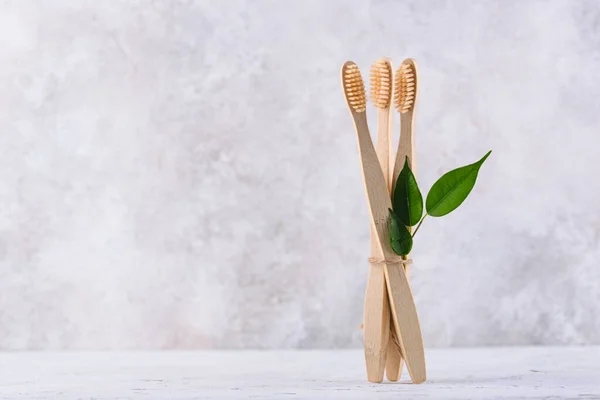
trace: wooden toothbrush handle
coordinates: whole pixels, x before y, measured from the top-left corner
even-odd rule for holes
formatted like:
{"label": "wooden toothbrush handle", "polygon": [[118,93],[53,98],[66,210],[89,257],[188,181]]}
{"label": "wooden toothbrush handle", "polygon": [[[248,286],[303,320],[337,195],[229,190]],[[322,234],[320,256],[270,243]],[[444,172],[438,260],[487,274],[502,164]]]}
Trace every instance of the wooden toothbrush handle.
{"label": "wooden toothbrush handle", "polygon": [[[388,351],[390,330],[390,309],[383,268],[379,265],[370,265],[365,297],[364,318],[364,343],[367,377],[370,382],[381,382],[383,379]],[[389,109],[378,109],[378,127],[377,142],[375,148],[384,178],[386,183],[389,183],[390,159],[389,151],[390,145],[390,118],[391,114]],[[370,257],[378,259],[383,258],[374,227],[370,224]]]}
{"label": "wooden toothbrush handle", "polygon": [[[390,313],[390,334],[387,354],[386,363],[386,376],[389,381],[397,382],[401,376],[404,363],[400,348],[398,344],[398,340],[396,336],[393,318]],[[405,265],[404,267],[407,279],[409,280],[410,271],[409,270],[410,265]],[[388,300],[389,302],[389,295]]]}
{"label": "wooden toothbrush handle", "polygon": [[370,214],[371,223],[374,228],[380,250],[384,257],[383,266],[387,288],[390,299],[390,307],[394,320],[394,325],[403,357],[404,356],[409,373],[414,383],[422,383],[425,379],[425,363],[422,337],[415,303],[404,270],[399,263],[393,261],[396,256],[391,247],[389,240],[390,219],[388,210],[392,207],[387,183],[382,172],[369,132],[365,112],[353,113],[360,156],[360,161]]}
{"label": "wooden toothbrush handle", "polygon": [[401,264],[385,264],[385,270],[386,280],[393,320],[393,324],[400,348],[412,381],[415,383],[423,383],[426,379],[426,369],[422,336],[416,308],[409,283],[405,272]]}
{"label": "wooden toothbrush handle", "polygon": [[[401,129],[401,133],[395,158],[394,163],[390,165],[390,178],[392,196],[397,178],[404,164],[405,157],[409,157],[409,166],[416,176],[416,161],[415,157],[416,153],[414,143],[413,132],[414,114],[413,109],[405,114],[401,114],[400,119]],[[386,368],[386,375],[389,381],[398,381],[401,377],[404,361],[398,344],[398,340],[395,333],[394,321],[390,321],[391,330],[387,355]],[[406,277],[409,282],[410,279],[410,265],[406,264],[404,267]],[[407,227],[410,233],[412,231],[411,227]]]}
{"label": "wooden toothbrush handle", "polygon": [[[389,108],[385,109],[378,108],[378,133],[377,137],[376,150],[386,182],[388,183],[388,188],[391,198],[391,189],[394,157],[393,150],[393,144],[391,132],[393,127],[392,119],[394,114]],[[383,353],[385,357],[385,373],[389,381],[397,381],[401,374],[403,362],[394,332],[393,320],[390,313],[388,324],[384,324],[383,329],[388,325],[389,331],[386,347],[387,351]],[[383,257],[378,254],[378,247],[372,232],[371,237],[371,257]],[[386,287],[384,297],[389,309],[389,298]],[[378,335],[383,339],[386,337]]]}
{"label": "wooden toothbrush handle", "polygon": [[364,349],[367,373],[367,377],[369,381],[378,383],[383,381],[390,331],[390,307],[388,298],[386,292],[385,272],[381,265],[370,265],[365,298],[364,315]]}

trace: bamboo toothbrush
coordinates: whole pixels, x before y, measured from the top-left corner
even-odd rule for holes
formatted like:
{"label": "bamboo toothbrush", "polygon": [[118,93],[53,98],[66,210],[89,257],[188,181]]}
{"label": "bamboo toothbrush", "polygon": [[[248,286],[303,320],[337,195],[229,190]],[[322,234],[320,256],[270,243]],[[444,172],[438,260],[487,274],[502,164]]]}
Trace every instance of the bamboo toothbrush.
{"label": "bamboo toothbrush", "polygon": [[392,188],[394,188],[398,176],[404,165],[405,157],[408,157],[409,167],[416,176],[416,156],[413,131],[415,107],[418,95],[418,81],[417,68],[415,60],[408,58],[403,61],[397,70],[395,78],[395,90],[394,97],[396,108],[400,114],[401,125],[399,142],[392,174]]}
{"label": "bamboo toothbrush", "polygon": [[390,58],[381,58],[372,64],[370,74],[370,92],[372,101],[377,109],[378,121],[378,133],[377,137],[376,150],[386,181],[390,180],[388,189],[391,189],[390,171],[391,149],[392,143],[391,139],[393,122],[393,114],[391,110],[393,93],[392,89],[393,81],[393,70]]}
{"label": "bamboo toothbrush", "polygon": [[[385,369],[390,336],[390,309],[383,269],[378,265],[370,264],[365,298],[364,315],[364,343],[367,377],[370,382],[382,382]],[[384,58],[375,62],[371,68],[371,98],[378,111],[378,130],[376,152],[385,182],[389,182],[390,166],[390,125],[394,114],[389,111],[392,99],[393,70],[390,60]],[[378,245],[374,226],[370,226],[371,259],[382,259],[383,255]],[[357,79],[360,73],[357,68],[348,68],[351,74],[358,72]],[[362,98],[364,89],[359,89],[357,96]]]}
{"label": "bamboo toothbrush", "polygon": [[[408,157],[409,166],[416,176],[416,153],[414,143],[413,127],[414,121],[414,113],[418,92],[417,66],[414,60],[409,58],[403,61],[396,72],[395,81],[395,90],[394,97],[396,108],[400,114],[401,126],[398,147],[391,177],[391,186],[392,196],[398,176],[404,164],[405,157]],[[393,351],[393,347],[388,348],[386,371],[387,376],[390,381],[397,381],[400,377],[402,370],[402,360],[400,355]],[[404,267],[407,279],[410,279],[410,265],[405,263]],[[393,343],[395,339],[393,334],[389,341]],[[411,232],[411,227],[407,229]]]}
{"label": "bamboo toothbrush", "polygon": [[[400,137],[392,174],[392,188],[395,188],[396,181],[403,166],[407,156],[409,165],[415,177],[417,168],[413,129],[414,123],[415,107],[418,96],[418,76],[416,63],[414,59],[406,58],[401,64],[396,72],[395,79],[395,87],[394,98],[396,108],[400,114],[401,127],[400,130]],[[410,267],[406,264],[405,268],[408,278],[410,275]],[[411,231],[411,227],[407,228]]]}
{"label": "bamboo toothbrush", "polygon": [[[370,74],[370,91],[372,101],[377,109],[378,129],[376,151],[385,179],[389,184],[388,189],[391,193],[391,173],[390,160],[392,160],[392,140],[393,115],[391,111],[393,92],[393,68],[390,58],[382,58],[373,63]],[[383,379],[380,362],[385,361],[385,370],[389,380],[398,381],[402,360],[399,348],[393,336],[393,321],[390,321],[390,334],[387,346],[387,354],[384,349],[375,356],[365,354],[367,361],[367,368],[369,372],[369,364],[373,370],[377,366],[377,379]],[[385,309],[381,314],[381,306],[377,297],[375,303],[369,302],[370,294],[368,286],[365,302],[365,319],[370,318],[377,320],[390,311]],[[378,331],[364,331],[364,341],[369,344],[369,348],[378,348],[381,340],[385,340],[385,335]],[[377,248],[377,240],[371,226],[371,258],[382,258]],[[369,277],[379,284],[377,277],[380,273],[381,267],[370,265]],[[389,307],[388,291],[384,289],[384,309]],[[385,323],[383,323],[381,328],[385,330]],[[386,360],[381,360],[382,355]]]}
{"label": "bamboo toothbrush", "polygon": [[[342,67],[342,84],[347,104],[355,125],[365,188],[368,201],[370,218],[378,244],[378,249],[383,258],[374,263],[382,269],[386,287],[379,286],[382,294],[387,289],[390,301],[391,313],[398,342],[401,352],[405,359],[408,371],[414,383],[420,383],[426,380],[424,352],[420,326],[412,292],[401,263],[391,248],[389,240],[389,209],[391,209],[391,200],[389,194],[389,184],[385,179],[371,139],[367,123],[366,112],[366,98],[363,81],[359,70],[354,62],[346,62]],[[383,304],[384,295],[373,291],[373,296],[379,296]],[[365,320],[365,332],[370,329],[369,320]],[[382,326],[386,326],[385,320],[382,320]],[[387,334],[382,329],[382,337]],[[372,351],[366,348],[366,352]]]}

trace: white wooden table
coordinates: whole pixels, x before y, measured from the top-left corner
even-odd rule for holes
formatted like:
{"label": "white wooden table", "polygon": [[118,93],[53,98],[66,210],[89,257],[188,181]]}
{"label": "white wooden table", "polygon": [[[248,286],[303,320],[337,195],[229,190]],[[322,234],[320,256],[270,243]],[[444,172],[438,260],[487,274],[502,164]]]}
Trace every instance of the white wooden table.
{"label": "white wooden table", "polygon": [[600,399],[600,347],[576,348],[513,348],[475,349],[427,349],[428,381],[420,386],[408,383],[406,370],[400,383],[369,384],[365,378],[363,358],[361,350],[239,351],[129,352],[80,353],[76,352],[50,353],[28,353],[10,352],[0,353],[0,399],[307,399],[419,399]]}

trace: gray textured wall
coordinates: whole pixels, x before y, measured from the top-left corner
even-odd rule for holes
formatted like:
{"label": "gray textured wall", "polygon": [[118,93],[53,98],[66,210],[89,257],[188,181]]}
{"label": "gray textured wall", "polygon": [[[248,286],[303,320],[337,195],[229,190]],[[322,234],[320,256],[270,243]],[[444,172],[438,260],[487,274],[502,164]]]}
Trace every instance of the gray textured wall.
{"label": "gray textured wall", "polygon": [[372,60],[387,54],[397,62],[411,55],[421,66],[421,100],[417,121],[420,184],[426,191],[441,173],[479,158],[488,148],[495,151],[482,170],[477,187],[463,207],[446,218],[427,220],[414,246],[413,284],[427,346],[600,343],[600,191],[598,146],[600,142],[600,5],[593,1],[210,1],[2,1],[0,10],[0,349],[108,348],[327,347],[359,346],[368,246],[368,223],[353,128],[339,87],[339,68],[346,59],[353,59],[366,71]]}

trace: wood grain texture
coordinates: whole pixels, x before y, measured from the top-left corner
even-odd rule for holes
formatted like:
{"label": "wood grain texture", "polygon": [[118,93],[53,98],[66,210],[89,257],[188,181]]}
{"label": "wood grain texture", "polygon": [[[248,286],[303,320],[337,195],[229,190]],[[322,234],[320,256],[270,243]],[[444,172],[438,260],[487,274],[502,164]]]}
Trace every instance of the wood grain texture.
{"label": "wood grain texture", "polygon": [[[404,364],[404,360],[399,346],[395,328],[395,323],[390,311],[390,319],[391,317],[390,326],[391,330],[389,338],[389,342],[386,360],[386,376],[388,380],[394,382],[398,381],[401,377]],[[410,265],[405,265],[404,268],[407,279],[410,282]]]}
{"label": "wood grain texture", "polygon": [[[400,113],[400,136],[394,162],[391,165],[392,170],[390,178],[392,191],[392,196],[399,174],[403,167],[405,158],[408,157],[408,163],[415,177],[417,173],[417,165],[414,130],[414,120],[416,105],[418,98],[419,82],[418,71],[416,63],[413,59],[407,59],[402,62],[412,64],[415,75],[415,96],[413,104],[410,110],[405,113]],[[399,380],[402,370],[402,358],[401,354],[396,354],[391,347],[388,350],[388,359],[386,367],[386,376],[391,381],[395,381]],[[403,266],[408,280],[410,276],[410,265]],[[394,335],[391,335],[389,341],[395,344]],[[413,227],[407,227],[410,233]],[[395,361],[399,359],[399,362]]]}
{"label": "wood grain texture", "polygon": [[[409,111],[405,113],[400,113],[400,136],[391,179],[393,188],[403,167],[405,158],[408,157],[408,164],[416,179],[417,175],[417,162],[415,141],[414,128],[415,112],[419,94],[419,78],[417,65],[415,59],[404,59],[403,63],[408,63],[412,65],[415,76],[415,92],[413,105]],[[405,269],[407,276],[410,276],[410,265],[405,265]],[[412,227],[408,227],[409,232],[412,232]]]}
{"label": "wood grain texture", "polygon": [[[416,308],[410,287],[403,268],[400,264],[384,264],[384,270],[395,331],[401,353],[404,357],[412,380],[416,383],[422,383],[426,378],[423,343]],[[388,210],[391,206],[391,201],[384,176],[376,157],[376,153],[369,134],[365,113],[354,114],[362,170],[370,211],[371,221],[374,226],[381,252],[385,259],[393,259],[395,256],[389,244],[389,223]]]}
{"label": "wood grain texture", "polygon": [[390,299],[391,310],[397,339],[411,379],[415,383],[423,383],[426,379],[426,368],[423,343],[419,320],[411,289],[403,267],[399,263],[385,266],[386,279],[388,291]]}
{"label": "wood grain texture", "polygon": [[[370,265],[365,296],[363,333],[364,337],[364,350],[368,380],[372,382],[382,382],[384,374],[387,348],[389,337],[389,304],[385,296],[385,275],[381,265]],[[342,84],[346,101],[353,117],[356,128],[364,132],[369,136],[366,118],[366,95],[363,80],[359,69],[353,62],[346,62],[342,68]],[[376,231],[376,227],[371,222],[371,257],[382,258],[383,254],[378,243],[379,237]],[[376,165],[370,165],[369,169],[377,168],[381,170],[377,156],[369,162],[375,161]],[[387,141],[387,132],[384,140]],[[389,164],[389,160],[383,160]]]}
{"label": "wood grain texture", "polygon": [[[393,263],[382,263],[384,270],[392,314],[399,346],[404,357],[411,378],[414,383],[420,383],[426,380],[425,362],[422,336],[414,299],[403,268],[401,264]],[[346,98],[355,126],[360,157],[359,157],[370,214],[371,221],[381,253],[385,259],[390,260],[397,258],[389,243],[389,211],[392,207],[388,186],[375,151],[370,135],[365,111],[356,112],[348,100],[347,87],[343,85]],[[342,83],[345,68],[355,63],[347,62],[342,68]]]}
{"label": "wood grain texture", "polygon": [[388,341],[388,348],[386,356],[386,362],[385,373],[388,380],[395,382],[400,379],[404,363],[395,333],[395,329],[393,319],[390,312],[390,317],[391,319],[390,324],[391,330]]}
{"label": "wood grain texture", "polygon": [[390,306],[387,294],[384,269],[379,265],[371,265],[369,268],[369,274],[366,290],[364,312],[364,350],[367,374],[367,377],[370,382],[382,382],[384,375],[388,345],[390,334]]}
{"label": "wood grain texture", "polygon": [[416,107],[419,95],[419,79],[417,66],[415,60],[411,59],[405,59],[402,64],[407,63],[412,65],[415,75],[415,92],[413,105],[410,110],[405,113],[400,113],[400,136],[394,164],[393,163],[392,182],[392,188],[394,187],[399,174],[403,167],[405,158],[408,156],[409,160],[409,165],[414,175],[417,176],[417,164],[415,143],[413,129],[414,131],[414,119]]}
{"label": "wood grain texture", "polygon": [[[364,326],[363,337],[368,381],[373,382],[382,382],[384,375],[389,347],[398,354],[399,350],[393,341],[390,347],[389,339],[391,332],[391,322],[390,309],[383,268],[379,265],[370,265],[365,297],[364,314]],[[390,164],[389,152],[390,144],[390,122],[393,115],[389,108],[384,109],[378,109],[378,131],[376,149],[377,156],[386,182],[390,182],[389,178]],[[377,259],[384,258],[380,248],[374,226],[370,224],[370,256]]]}
{"label": "wood grain texture", "polygon": [[[391,104],[391,97],[390,102],[387,108],[378,108],[377,117],[377,126],[378,130],[376,146],[376,151],[385,180],[388,184],[388,189],[391,199],[393,170],[394,165],[392,132],[393,126],[393,118],[394,114],[390,108]],[[387,325],[390,330],[388,337],[387,351],[385,353],[385,373],[389,381],[396,381],[400,378],[403,362],[400,349],[395,338],[394,327],[394,323],[390,313],[388,311],[390,321]],[[373,234],[373,228],[371,225],[371,257],[383,257],[378,252],[378,246],[375,238]],[[387,289],[383,292],[389,308],[389,301]],[[389,60],[390,71],[394,71]],[[393,75],[389,81],[393,82]]]}
{"label": "wood grain texture", "polygon": [[[422,383],[426,378],[424,352],[420,326],[414,300],[404,270],[400,264],[383,264],[396,335],[410,375],[414,383]],[[372,224],[374,225],[381,251],[385,259],[392,259],[396,257],[389,244],[389,223],[388,210],[391,206],[391,201],[387,189],[387,185],[377,159],[375,151],[368,130],[366,117],[364,113],[354,114],[360,153],[360,157]]]}
{"label": "wood grain texture", "polygon": [[391,173],[390,159],[390,148],[392,147],[391,132],[393,124],[393,113],[389,108],[377,110],[378,134],[377,133],[376,152],[384,178],[387,183],[388,192],[391,192],[391,181],[390,177]]}

